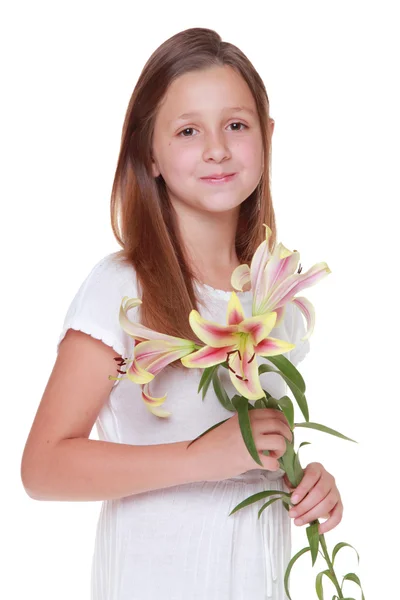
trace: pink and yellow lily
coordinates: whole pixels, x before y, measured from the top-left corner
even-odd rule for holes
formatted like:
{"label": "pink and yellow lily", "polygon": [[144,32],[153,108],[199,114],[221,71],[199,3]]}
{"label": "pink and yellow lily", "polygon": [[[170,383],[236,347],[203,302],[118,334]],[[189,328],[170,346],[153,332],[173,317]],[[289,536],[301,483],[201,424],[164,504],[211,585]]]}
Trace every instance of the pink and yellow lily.
{"label": "pink and yellow lily", "polygon": [[160,333],[153,330],[139,323],[132,322],[127,315],[127,311],[143,303],[139,298],[130,298],[125,296],[122,301],[119,316],[119,322],[124,331],[140,343],[134,346],[133,359],[124,361],[124,365],[130,364],[123,376],[110,379],[120,380],[126,378],[142,386],[142,397],[147,408],[155,415],[161,417],[167,417],[171,414],[160,407],[166,399],[166,395],[157,398],[150,395],[149,382],[168,364],[189,354],[199,347],[192,341]]}
{"label": "pink and yellow lily", "polygon": [[302,275],[301,270],[297,270],[300,257],[299,252],[289,250],[281,242],[276,246],[272,255],[269,250],[268,241],[272,233],[271,229],[265,224],[266,232],[266,239],[259,246],[253,256],[250,267],[246,264],[239,265],[233,272],[231,279],[232,288],[242,292],[244,286],[250,283],[253,296],[252,312],[253,316],[261,315],[272,311],[277,313],[276,326],[280,324],[284,316],[286,305],[290,303],[296,304],[306,318],[306,333],[301,341],[308,340],[314,330],[315,322],[315,310],[311,302],[304,297],[294,297],[301,290],[311,286],[331,272],[326,262],[317,263]]}
{"label": "pink and yellow lily", "polygon": [[205,368],[227,361],[232,383],[239,393],[251,401],[266,396],[261,386],[258,372],[257,355],[266,357],[282,354],[294,348],[293,344],[268,336],[276,322],[276,313],[274,312],[246,318],[239,299],[236,293],[232,291],[227,310],[227,326],[203,319],[196,310],[192,310],[189,316],[190,325],[197,337],[207,345],[181,359],[183,365],[190,368]]}

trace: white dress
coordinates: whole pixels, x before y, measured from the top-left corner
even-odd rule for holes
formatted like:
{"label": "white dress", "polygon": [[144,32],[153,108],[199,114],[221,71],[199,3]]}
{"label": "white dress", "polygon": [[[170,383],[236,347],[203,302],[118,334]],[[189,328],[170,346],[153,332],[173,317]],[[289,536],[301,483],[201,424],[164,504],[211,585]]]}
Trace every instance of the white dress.
{"label": "white dress", "polygon": [[[283,473],[254,469],[236,477],[216,482],[199,482],[171,487],[102,502],[97,528],[92,565],[92,600],[242,600],[284,600],[283,576],[291,555],[290,538],[291,519],[279,501],[264,510],[259,521],[256,515],[265,500],[253,504],[228,517],[230,511],[241,501],[254,493],[269,489],[287,490],[282,478]],[[108,399],[97,418],[96,424],[99,440],[137,445],[170,443],[193,439],[214,424],[233,415],[219,403],[211,385],[203,402],[197,391],[201,369],[186,369],[182,372],[168,367],[149,384],[153,396],[168,394],[163,407],[173,414],[168,418],[159,418],[149,412],[140,396],[140,387],[127,379],[115,382]],[[102,341],[124,357],[131,357],[134,341],[120,327],[118,318],[121,301],[124,296],[140,298],[134,268],[116,262],[114,253],[106,256],[95,265],[79,288],[69,307],[57,346],[57,350],[68,328],[82,331]],[[288,305],[283,324],[271,331],[271,335],[298,344],[287,356],[297,365],[309,350],[309,342],[298,342],[306,330],[302,315],[294,305]],[[227,304],[231,294],[203,284],[196,284],[198,291],[207,301],[207,310],[200,308],[200,313],[206,318],[225,324]],[[262,387],[278,398],[286,393],[288,387],[276,373],[266,373],[261,376]],[[251,292],[238,292],[246,315],[251,317]],[[220,375],[231,398],[236,393],[224,368]],[[137,320],[137,308],[128,312],[130,320]],[[259,363],[265,360],[258,356]]]}

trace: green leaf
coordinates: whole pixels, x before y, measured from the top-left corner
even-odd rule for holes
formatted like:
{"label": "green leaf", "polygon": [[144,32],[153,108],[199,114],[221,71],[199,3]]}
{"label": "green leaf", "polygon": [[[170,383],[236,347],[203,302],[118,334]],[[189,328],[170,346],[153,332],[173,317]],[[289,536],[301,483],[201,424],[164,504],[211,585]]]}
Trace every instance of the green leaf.
{"label": "green leaf", "polygon": [[278,500],[281,500],[281,496],[274,498],[270,500],[262,506],[258,513],[258,519],[259,519],[262,513],[268,506],[272,504]]}
{"label": "green leaf", "polygon": [[287,595],[289,600],[293,600],[292,599],[289,592],[289,581],[290,573],[292,569],[293,566],[300,556],[309,551],[310,551],[310,547],[306,547],[301,550],[293,557],[291,559],[288,564],[285,574],[284,579],[284,584],[286,595]]}
{"label": "green leaf", "polygon": [[323,425],[317,423],[306,421],[308,422],[299,423],[295,423],[294,426],[297,427],[302,427],[309,428],[321,431],[341,438],[350,441],[357,443],[356,441],[343,435],[335,430]]}
{"label": "green leaf", "polygon": [[[231,402],[233,406],[235,402],[239,401],[243,398],[244,398],[243,396],[236,394],[231,398]],[[248,403],[248,409],[251,410],[255,409],[255,408],[249,401]],[[236,409],[235,410],[236,412]]]}
{"label": "green leaf", "polygon": [[200,380],[198,390],[198,394],[203,388],[202,396],[203,401],[205,399],[204,398],[211,382],[214,372],[218,367],[220,365],[213,365],[213,366],[205,368],[202,375]]}
{"label": "green leaf", "polygon": [[[219,426],[228,420],[229,419],[226,419],[214,425],[205,431],[189,443],[186,449],[188,449],[191,444],[192,444],[210,431]],[[230,416],[229,418],[231,418]]]}
{"label": "green leaf", "polygon": [[[283,373],[273,368],[266,364],[259,365],[259,374],[266,372],[272,372],[277,373],[282,376],[291,390],[304,417],[307,422],[309,419],[309,414],[307,402],[306,398],[303,392],[298,388],[296,384]],[[268,357],[269,359],[272,357]]]}
{"label": "green leaf", "polygon": [[359,563],[359,555],[357,551],[354,547],[347,543],[341,542],[342,543],[338,543],[334,548],[332,554],[332,565],[334,565],[335,556],[341,548],[346,547],[346,546],[351,548],[356,552],[358,560],[358,565]]}
{"label": "green leaf", "polygon": [[278,461],[281,467],[285,472],[291,484],[297,487],[297,484],[295,483],[294,464],[295,453],[294,450],[293,443],[289,442],[285,437],[286,446],[286,450],[284,454]]}
{"label": "green leaf", "polygon": [[341,589],[343,586],[344,581],[348,580],[354,582],[360,587],[362,595],[362,600],[365,600],[364,594],[362,589],[359,577],[354,573],[348,573],[343,577]]}
{"label": "green leaf", "polygon": [[316,590],[318,597],[319,600],[323,600],[324,598],[322,583],[322,579],[324,575],[328,577],[334,585],[335,585],[333,577],[330,571],[328,570],[324,570],[317,575],[315,584]]}
{"label": "green leaf", "polygon": [[[218,399],[222,405],[225,409],[230,411],[235,412],[235,408],[225,390],[220,381],[217,370],[214,370],[212,377],[213,387]],[[247,403],[247,398],[246,401]]]}
{"label": "green leaf", "polygon": [[288,396],[284,396],[277,400],[278,404],[285,416],[288,422],[291,429],[293,429],[294,425],[294,408],[293,403],[289,397]]}
{"label": "green leaf", "polygon": [[300,373],[290,360],[288,360],[285,356],[281,355],[277,355],[270,357],[265,357],[273,364],[288,378],[293,382],[302,393],[304,393],[306,389],[306,386],[303,378]]}
{"label": "green leaf", "polygon": [[247,399],[241,396],[239,397],[236,396],[232,398],[232,403],[238,413],[239,424],[244,442],[250,454],[257,464],[263,467],[263,464],[257,450],[253,436],[248,412],[249,410],[249,404]]}
{"label": "green leaf", "polygon": [[247,498],[237,505],[231,512],[228,516],[229,516],[241,509],[249,505],[267,497],[279,494],[283,496],[289,497],[290,495],[289,493],[279,490],[268,490],[259,492]]}
{"label": "green leaf", "polygon": [[264,400],[264,404],[266,408],[271,408],[280,410],[279,404],[277,399],[270,395],[269,396],[269,397],[265,399]]}
{"label": "green leaf", "polygon": [[319,535],[318,528],[319,524],[318,519],[309,525],[306,529],[308,540],[310,545],[312,560],[312,566],[314,566],[316,560],[318,555],[319,541]]}
{"label": "green leaf", "polygon": [[311,444],[308,442],[302,442],[299,447],[297,453],[295,453],[293,465],[294,475],[296,482],[298,482],[297,486],[301,481],[304,475],[304,471],[302,467],[301,466],[299,459],[299,451],[302,446]]}

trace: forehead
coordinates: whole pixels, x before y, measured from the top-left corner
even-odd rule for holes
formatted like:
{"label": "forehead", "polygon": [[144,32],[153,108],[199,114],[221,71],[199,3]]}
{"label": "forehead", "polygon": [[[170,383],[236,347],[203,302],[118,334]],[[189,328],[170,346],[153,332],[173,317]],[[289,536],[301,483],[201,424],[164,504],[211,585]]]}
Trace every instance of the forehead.
{"label": "forehead", "polygon": [[257,116],[256,106],[253,96],[245,80],[232,68],[226,67],[213,67],[206,70],[194,71],[182,75],[172,82],[168,89],[158,110],[157,121],[167,126],[177,121],[192,117],[208,117],[219,116],[230,111],[241,109],[249,112],[249,116]]}

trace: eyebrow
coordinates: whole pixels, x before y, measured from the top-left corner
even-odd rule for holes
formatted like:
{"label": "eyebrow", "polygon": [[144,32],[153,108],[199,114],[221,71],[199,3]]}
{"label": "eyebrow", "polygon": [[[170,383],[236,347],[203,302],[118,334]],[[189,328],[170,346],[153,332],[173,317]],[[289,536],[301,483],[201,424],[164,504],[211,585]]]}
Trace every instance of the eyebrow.
{"label": "eyebrow", "polygon": [[[255,111],[252,109],[248,107],[243,106],[239,106],[237,107],[227,107],[223,109],[223,111],[242,112],[247,112],[255,116]],[[199,116],[200,112],[193,112],[189,113],[185,113],[179,116],[171,121],[172,122],[176,120],[181,120],[185,119]]]}

